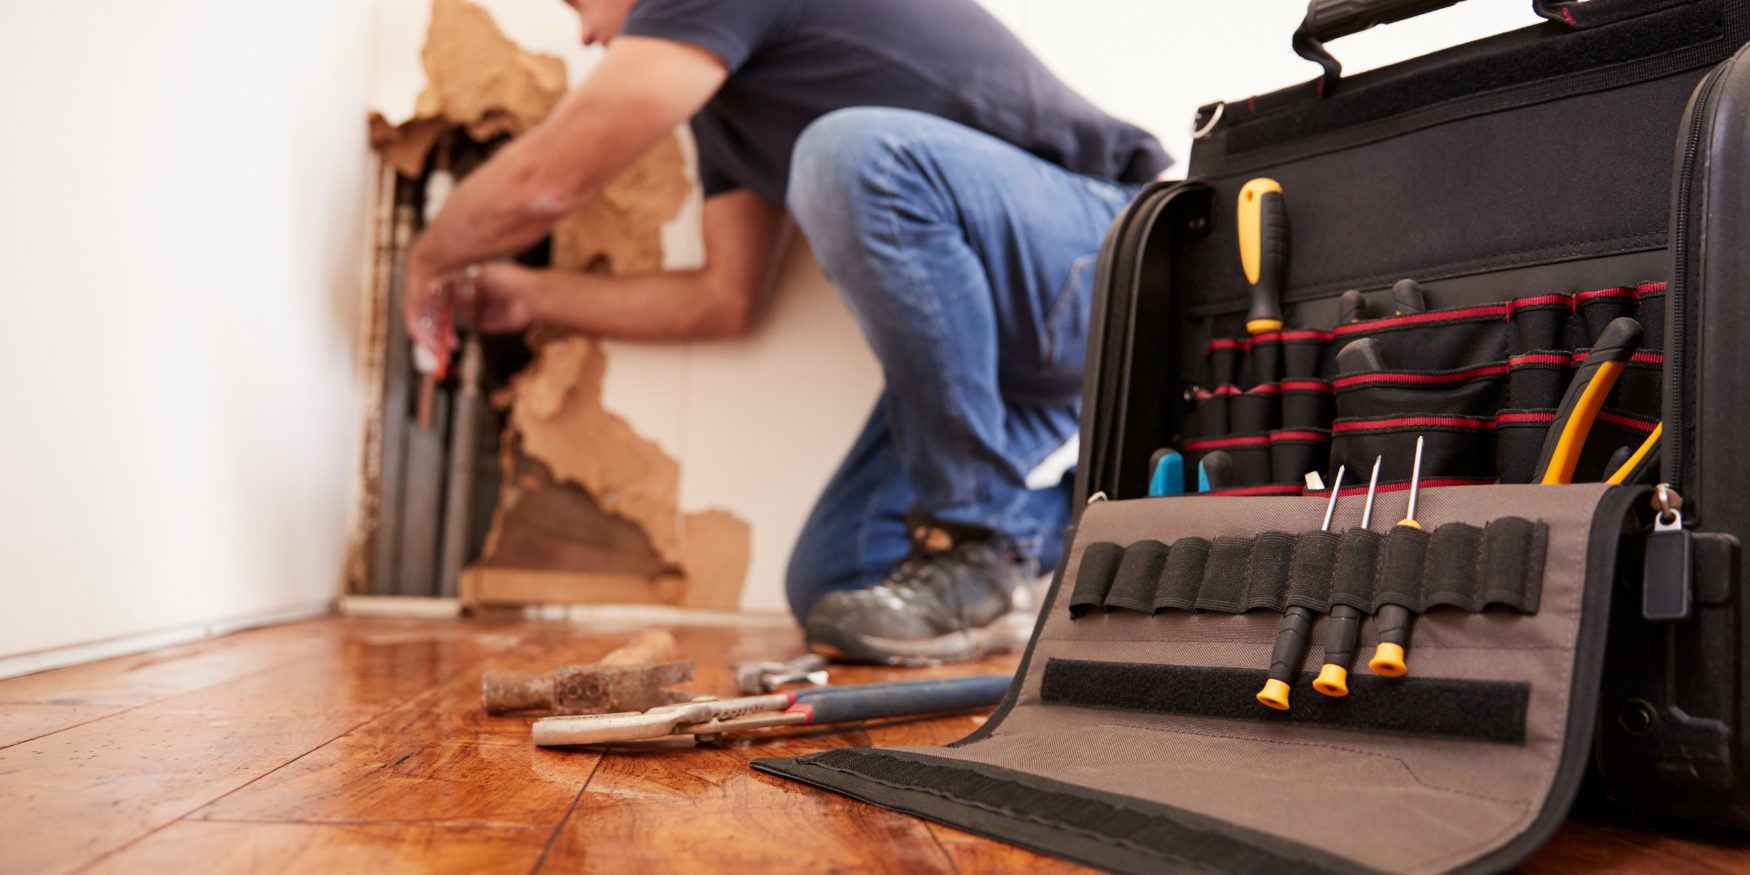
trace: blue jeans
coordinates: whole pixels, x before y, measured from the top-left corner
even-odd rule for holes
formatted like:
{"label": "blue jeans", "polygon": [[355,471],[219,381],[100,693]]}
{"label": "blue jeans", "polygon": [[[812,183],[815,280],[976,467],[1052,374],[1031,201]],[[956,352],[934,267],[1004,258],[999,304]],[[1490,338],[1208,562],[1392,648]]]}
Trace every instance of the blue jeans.
{"label": "blue jeans", "polygon": [[853,108],[825,115],[803,131],[793,151],[788,208],[882,366],[886,387],[862,433],[814,507],[790,559],[786,578],[789,604],[800,621],[827,592],[875,584],[910,548],[903,516],[914,504],[945,520],[994,528],[1014,538],[1021,553],[1054,567],[1070,515],[1071,477],[1054,488],[1027,489],[1027,473],[1076,432],[1095,262],[1105,230],[1139,189],[1069,172],[995,138],[930,114],[886,108]]}

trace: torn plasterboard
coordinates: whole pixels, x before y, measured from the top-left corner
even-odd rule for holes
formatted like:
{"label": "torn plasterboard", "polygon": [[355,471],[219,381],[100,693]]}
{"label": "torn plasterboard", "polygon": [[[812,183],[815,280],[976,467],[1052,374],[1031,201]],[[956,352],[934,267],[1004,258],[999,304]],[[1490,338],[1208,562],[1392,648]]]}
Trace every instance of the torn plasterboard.
{"label": "torn plasterboard", "polygon": [[453,126],[463,126],[474,140],[484,142],[502,134],[517,135],[534,127],[554,108],[567,90],[565,64],[559,57],[529,53],[504,36],[488,11],[467,0],[433,0],[431,19],[422,56],[428,84],[418,99],[412,119],[395,126],[375,112],[370,117],[370,142],[400,171],[411,178],[421,175],[426,155],[439,135]]}
{"label": "torn plasterboard", "polygon": [[664,265],[661,226],[675,216],[685,203],[692,185],[686,175],[687,163],[677,136],[670,134],[607,185],[598,197],[560,221],[553,229],[552,266],[560,269],[602,271],[614,274],[642,273],[659,269]]}
{"label": "torn plasterboard", "polygon": [[[561,334],[544,339],[531,337],[535,358],[496,400],[511,406],[507,438],[551,477],[550,489],[579,486],[583,494],[572,499],[586,499],[611,519],[598,532],[601,539],[615,540],[616,550],[591,556],[579,549],[565,550],[569,563],[527,555],[538,536],[517,529],[525,515],[518,510],[527,502],[564,501],[558,496],[533,497],[542,492],[540,478],[507,453],[507,481],[494,524],[494,535],[477,568],[484,570],[541,563],[544,570],[573,570],[580,574],[645,574],[655,600],[695,607],[736,608],[750,558],[751,529],[746,522],[723,510],[682,514],[678,504],[679,464],[601,403],[601,385],[608,361],[600,343],[583,335]],[[621,522],[634,524],[648,543],[651,555],[641,558],[630,538],[615,535]],[[674,587],[677,568],[685,586]]]}

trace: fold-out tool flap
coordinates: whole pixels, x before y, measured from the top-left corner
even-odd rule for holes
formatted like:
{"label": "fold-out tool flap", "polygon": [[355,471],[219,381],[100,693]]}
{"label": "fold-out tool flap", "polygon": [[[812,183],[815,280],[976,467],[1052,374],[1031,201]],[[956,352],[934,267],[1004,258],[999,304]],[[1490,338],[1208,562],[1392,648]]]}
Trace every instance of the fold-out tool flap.
{"label": "fold-out tool flap", "polygon": [[[1116,871],[1481,873],[1509,868],[1543,842],[1565,816],[1586,765],[1620,532],[1640,489],[1583,484],[1466,486],[1423,490],[1416,513],[1421,529],[1391,525],[1406,516],[1408,492],[1381,492],[1366,529],[1361,529],[1362,501],[1341,500],[1324,532],[1325,497],[1179,497],[1098,502],[1083,510],[1015,686],[987,725],[949,749],[840,750],[754,766],[999,839]],[[1339,607],[1363,618],[1346,697],[1323,695],[1311,683],[1323,661],[1327,613]],[[1315,615],[1303,667],[1285,686],[1286,711],[1260,701],[1280,628],[1291,610]],[[1402,678],[1380,676],[1367,667],[1382,626],[1375,614],[1390,615],[1394,636],[1411,617]]]}

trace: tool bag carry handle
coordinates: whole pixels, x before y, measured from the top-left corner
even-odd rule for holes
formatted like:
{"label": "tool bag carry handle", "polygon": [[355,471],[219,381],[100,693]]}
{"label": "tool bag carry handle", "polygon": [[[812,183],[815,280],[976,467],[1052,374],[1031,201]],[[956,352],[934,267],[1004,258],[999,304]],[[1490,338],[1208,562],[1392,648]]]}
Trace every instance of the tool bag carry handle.
{"label": "tool bag carry handle", "polygon": [[[1325,69],[1317,90],[1321,97],[1333,92],[1341,76],[1341,63],[1323,46],[1326,42],[1380,25],[1397,22],[1458,4],[1459,0],[1310,0],[1305,18],[1293,35],[1292,46],[1297,55],[1321,65]],[[1593,27],[1687,3],[1694,0],[1588,0],[1579,4],[1569,0],[1534,0],[1533,7],[1540,16],[1576,29]]]}

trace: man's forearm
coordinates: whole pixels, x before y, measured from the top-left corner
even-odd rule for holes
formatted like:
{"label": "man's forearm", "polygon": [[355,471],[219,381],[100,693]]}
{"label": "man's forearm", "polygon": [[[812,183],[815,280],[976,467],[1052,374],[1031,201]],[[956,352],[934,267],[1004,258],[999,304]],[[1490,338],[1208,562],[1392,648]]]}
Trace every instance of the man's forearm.
{"label": "man's forearm", "polygon": [[561,190],[542,180],[543,166],[553,160],[538,154],[540,144],[531,139],[511,142],[495,157],[461,182],[434,221],[424,229],[409,256],[433,274],[441,275],[487,259],[522,251],[545,237],[557,220],[595,195],[596,186]]}
{"label": "man's forearm", "polygon": [[678,340],[732,337],[745,334],[753,323],[753,297],[718,288],[705,271],[677,271],[618,277],[546,271],[520,271],[515,281],[526,284],[523,296],[534,319],[595,335],[634,340]]}

